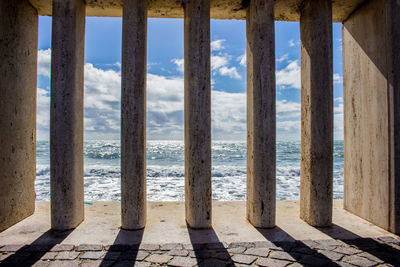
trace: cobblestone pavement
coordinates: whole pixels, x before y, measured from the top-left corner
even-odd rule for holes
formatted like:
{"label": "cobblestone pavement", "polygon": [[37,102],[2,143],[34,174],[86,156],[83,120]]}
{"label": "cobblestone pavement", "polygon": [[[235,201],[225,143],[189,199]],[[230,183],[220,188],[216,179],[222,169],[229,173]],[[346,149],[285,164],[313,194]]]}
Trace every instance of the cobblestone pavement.
{"label": "cobblestone pavement", "polygon": [[111,245],[106,246],[95,244],[84,244],[78,246],[59,244],[53,246],[37,245],[0,245],[0,266],[278,266],[400,266],[400,238],[386,237],[381,237],[376,239],[368,238],[360,238],[349,240],[322,240],[318,241],[310,240],[287,242],[259,242],[191,244],[167,244]]}

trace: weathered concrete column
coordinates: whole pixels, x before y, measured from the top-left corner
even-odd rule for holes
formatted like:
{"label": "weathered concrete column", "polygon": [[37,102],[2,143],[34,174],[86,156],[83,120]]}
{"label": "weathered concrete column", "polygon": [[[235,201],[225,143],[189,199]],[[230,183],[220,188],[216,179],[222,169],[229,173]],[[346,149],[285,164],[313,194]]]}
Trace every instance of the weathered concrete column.
{"label": "weathered concrete column", "polygon": [[147,50],[147,9],[146,0],[124,0],[123,15],[123,38],[122,61],[122,108],[121,117],[122,121],[121,126],[121,172],[122,176],[121,187],[122,196],[121,203],[122,228],[133,230],[145,227],[146,219],[146,78],[147,68],[146,64]]}
{"label": "weathered concrete column", "polygon": [[0,145],[1,149],[0,164],[0,232],[30,215],[35,211],[35,198],[34,183],[36,176],[36,89],[37,73],[38,17],[37,11],[30,4],[27,0],[14,0],[12,1],[0,1],[0,115]]}
{"label": "weathered concrete column", "polygon": [[185,132],[185,202],[186,220],[189,226],[193,228],[211,228],[212,216],[211,181],[211,93],[210,70],[210,4],[209,0],[189,0],[184,6],[184,54],[185,98],[184,102]]}
{"label": "weathered concrete column", "polygon": [[247,12],[247,127],[247,218],[255,227],[267,228],[275,226],[276,188],[276,131],[275,90],[275,43],[274,20],[274,0],[251,0]]}
{"label": "weathered concrete column", "polygon": [[51,174],[51,224],[53,230],[65,230],[74,228],[84,220],[84,171],[83,130],[84,64],[85,15],[85,5],[83,0],[53,0],[52,37],[51,87],[51,128],[50,132]]}
{"label": "weathered concrete column", "polygon": [[400,233],[400,15],[400,2],[396,0],[370,0],[355,12],[343,24],[343,73],[344,109],[344,208],[348,211],[394,233]]}
{"label": "weathered concrete column", "polygon": [[332,40],[332,0],[321,0],[317,1],[307,0],[302,4],[300,22],[301,48],[301,163],[300,217],[312,226],[329,226],[332,221],[332,203],[333,165],[333,93]]}

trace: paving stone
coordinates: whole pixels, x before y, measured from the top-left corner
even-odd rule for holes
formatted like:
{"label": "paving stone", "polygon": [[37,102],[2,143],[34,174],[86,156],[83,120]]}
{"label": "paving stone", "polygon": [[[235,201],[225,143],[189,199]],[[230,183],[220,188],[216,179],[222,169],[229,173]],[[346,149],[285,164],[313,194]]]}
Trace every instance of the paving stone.
{"label": "paving stone", "polygon": [[137,267],[150,267],[151,265],[151,263],[147,262],[135,262],[134,266]]}
{"label": "paving stone", "polygon": [[286,252],[280,251],[271,251],[270,256],[270,258],[281,260],[294,261],[296,261],[296,259],[290,254]]}
{"label": "paving stone", "polygon": [[66,251],[70,251],[74,250],[75,246],[74,245],[62,244],[57,244],[49,251],[56,252]]}
{"label": "paving stone", "polygon": [[103,251],[89,251],[84,253],[79,257],[82,259],[96,260],[102,258],[106,253]]}
{"label": "paving stone", "polygon": [[319,243],[313,240],[301,240],[301,243],[304,243],[302,244],[313,249],[319,245]]}
{"label": "paving stone", "polygon": [[258,258],[256,262],[257,265],[265,267],[283,267],[288,265],[291,263],[290,261],[280,260],[268,258]]}
{"label": "paving stone", "polygon": [[30,266],[34,267],[47,267],[52,263],[48,261],[38,261],[36,262]]}
{"label": "paving stone", "polygon": [[306,266],[296,262],[288,265],[290,267],[301,267]]}
{"label": "paving stone", "polygon": [[369,260],[369,259],[364,258],[357,255],[354,255],[346,257],[341,261],[348,263],[358,266],[366,267],[369,266],[373,266],[377,265],[377,262]]}
{"label": "paving stone", "polygon": [[380,264],[383,264],[384,262],[383,260],[379,258],[374,255],[371,254],[367,252],[364,252],[357,255],[368,259],[372,261],[374,261]]}
{"label": "paving stone", "polygon": [[4,245],[1,249],[0,247],[0,252],[15,252],[21,250],[23,250],[21,249],[27,246],[23,245]]}
{"label": "paving stone", "polygon": [[128,251],[121,253],[121,259],[126,260],[134,260],[141,261],[145,259],[149,254],[149,252],[145,251]]}
{"label": "paving stone", "polygon": [[268,256],[270,252],[271,251],[267,248],[250,248],[246,250],[244,254],[258,256],[264,257],[268,257]]}
{"label": "paving stone", "polygon": [[184,248],[182,246],[182,244],[176,243],[165,243],[167,244],[162,244],[160,248],[162,250],[167,250],[180,249]]}
{"label": "paving stone", "polygon": [[133,267],[131,266],[140,267],[150,267],[152,263],[146,262],[125,260],[123,261],[117,262],[113,267],[117,266],[118,267]]}
{"label": "paving stone", "polygon": [[257,242],[252,242],[254,243],[254,247],[257,248],[268,248],[275,247],[275,244],[271,243],[273,242],[265,241],[255,241]]}
{"label": "paving stone", "polygon": [[60,261],[56,260],[58,261],[52,261],[49,266],[52,267],[78,267],[81,262],[79,261],[74,261],[76,260],[70,261]]}
{"label": "paving stone", "polygon": [[310,266],[323,266],[328,264],[330,264],[328,263],[332,261],[327,258],[318,257],[310,255],[303,255],[299,260],[300,263]]}
{"label": "paving stone", "polygon": [[232,259],[235,262],[245,264],[250,264],[256,260],[258,258],[254,256],[239,254],[237,254],[233,256]]}
{"label": "paving stone", "polygon": [[331,262],[327,265],[330,267],[339,267],[337,266],[344,267],[354,267],[354,265],[344,262],[336,261],[332,261],[334,262]]}
{"label": "paving stone", "polygon": [[229,245],[225,242],[219,242],[215,243],[208,243],[206,244],[206,248],[211,250],[214,249],[225,249],[229,247]]}
{"label": "paving stone", "polygon": [[139,247],[140,250],[153,251],[159,250],[159,245],[157,244],[141,244]]}
{"label": "paving stone", "polygon": [[153,254],[146,258],[146,261],[153,263],[163,264],[167,264],[173,257],[168,255],[159,255]]}
{"label": "paving stone", "polygon": [[339,253],[346,255],[354,255],[362,252],[361,250],[351,247],[338,247],[333,250],[333,251]]}
{"label": "paving stone", "polygon": [[121,253],[122,252],[114,251],[109,251],[104,255],[103,259],[104,257],[104,260],[116,260],[120,257]]}
{"label": "paving stone", "polygon": [[44,254],[41,258],[41,260],[52,260],[56,258],[57,254],[57,252],[48,252]]}
{"label": "paving stone", "polygon": [[115,244],[111,245],[109,245],[105,246],[105,250],[110,251],[120,251],[118,252],[126,251],[131,249],[131,246],[127,245]]}
{"label": "paving stone", "polygon": [[298,253],[311,255],[315,253],[316,252],[315,250],[305,246],[300,246],[302,247],[296,247],[291,250],[292,252],[296,252]]}
{"label": "paving stone", "polygon": [[318,253],[324,256],[332,261],[337,261],[341,260],[344,256],[345,255],[336,252],[325,250],[320,250],[322,251],[318,251]]}
{"label": "paving stone", "polygon": [[7,254],[0,254],[0,261],[2,261],[15,254],[13,253],[9,253]]}
{"label": "paving stone", "polygon": [[24,247],[23,250],[29,252],[45,252],[50,251],[53,246],[51,245],[31,245]]}
{"label": "paving stone", "polygon": [[226,261],[230,259],[231,258],[230,254],[225,251],[212,251],[212,253],[211,251],[209,255],[211,259],[212,258],[216,258],[214,259],[224,260]]}
{"label": "paving stone", "polygon": [[191,267],[196,265],[197,264],[197,260],[193,258],[187,257],[175,257],[167,264],[170,266],[176,266]]}
{"label": "paving stone", "polygon": [[80,253],[79,252],[71,251],[67,251],[63,252],[59,252],[57,256],[56,257],[57,260],[73,260],[77,258]]}
{"label": "paving stone", "polygon": [[231,248],[243,247],[248,248],[254,247],[254,243],[250,242],[232,242],[234,243],[230,243],[228,247]]}
{"label": "paving stone", "polygon": [[102,245],[90,244],[82,244],[77,247],[76,251],[100,251],[104,248],[103,247]]}
{"label": "paving stone", "polygon": [[190,253],[189,252],[188,250],[180,249],[174,249],[170,251],[169,250],[168,255],[173,256],[186,256]]}
{"label": "paving stone", "polygon": [[216,259],[206,259],[198,264],[200,265],[198,266],[205,267],[224,267],[228,265],[228,264],[230,264],[225,261],[220,260]]}
{"label": "paving stone", "polygon": [[99,260],[86,260],[88,261],[84,261],[81,263],[81,267],[105,267],[112,266],[115,262],[116,261]]}
{"label": "paving stone", "polygon": [[231,254],[238,254],[242,253],[247,249],[244,247],[237,247],[233,248],[230,248],[226,250]]}
{"label": "paving stone", "polygon": [[378,237],[378,240],[381,241],[385,242],[386,243],[392,243],[400,245],[400,240],[395,238],[391,236],[384,236],[382,237]]}

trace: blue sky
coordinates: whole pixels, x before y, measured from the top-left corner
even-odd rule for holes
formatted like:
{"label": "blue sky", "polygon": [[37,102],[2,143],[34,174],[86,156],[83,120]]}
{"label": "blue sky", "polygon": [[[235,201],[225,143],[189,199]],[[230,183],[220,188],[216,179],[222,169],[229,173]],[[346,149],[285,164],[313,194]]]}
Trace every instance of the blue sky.
{"label": "blue sky", "polygon": [[[120,70],[122,39],[122,18],[97,18],[87,17],[86,23],[85,58],[85,139],[118,139],[120,130]],[[148,53],[147,57],[148,69],[147,102],[147,139],[168,139],[183,140],[183,19],[148,19]],[[246,134],[246,26],[245,21],[231,20],[211,20],[212,110],[212,134],[214,140],[245,140]],[[300,44],[299,23],[291,22],[275,22],[276,45],[277,113],[277,140],[300,140]],[[37,130],[38,139],[48,139],[49,132],[51,37],[51,17],[40,17],[39,22],[38,89],[38,107]],[[336,23],[333,26],[335,133],[335,139],[343,140],[343,106],[341,24]]]}

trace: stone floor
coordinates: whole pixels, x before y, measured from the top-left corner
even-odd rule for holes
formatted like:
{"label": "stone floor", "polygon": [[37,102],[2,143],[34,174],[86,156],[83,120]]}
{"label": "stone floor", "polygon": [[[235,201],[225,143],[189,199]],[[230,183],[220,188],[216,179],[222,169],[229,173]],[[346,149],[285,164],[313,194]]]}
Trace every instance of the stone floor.
{"label": "stone floor", "polygon": [[400,266],[400,238],[391,236],[374,238],[360,238],[348,240],[335,239],[314,241],[315,240],[273,242],[266,241],[254,242],[248,242],[189,244],[174,243],[160,244],[114,245],[83,244],[78,246],[58,243],[44,245],[40,244],[22,245],[0,245],[0,266],[278,266]]}

